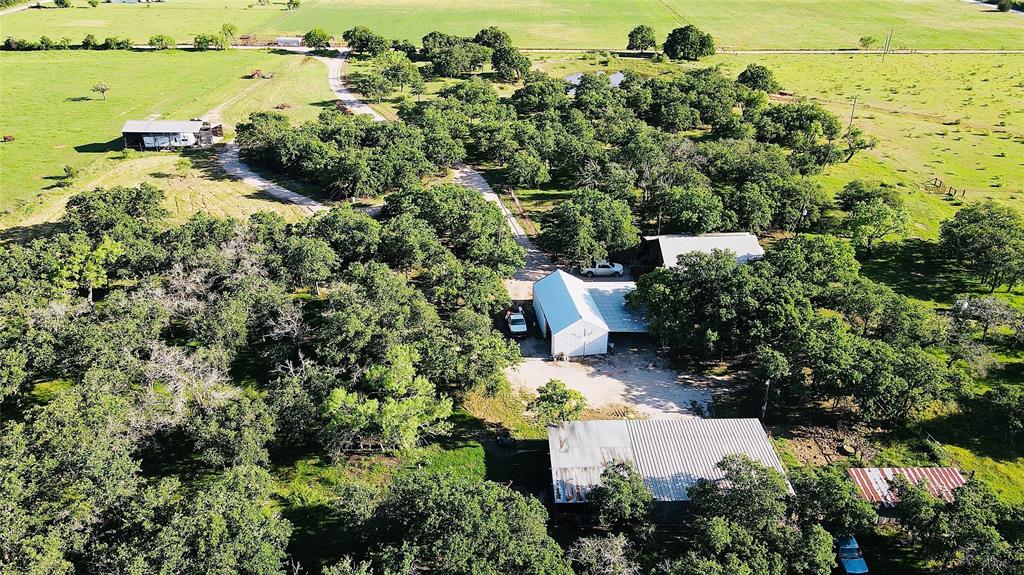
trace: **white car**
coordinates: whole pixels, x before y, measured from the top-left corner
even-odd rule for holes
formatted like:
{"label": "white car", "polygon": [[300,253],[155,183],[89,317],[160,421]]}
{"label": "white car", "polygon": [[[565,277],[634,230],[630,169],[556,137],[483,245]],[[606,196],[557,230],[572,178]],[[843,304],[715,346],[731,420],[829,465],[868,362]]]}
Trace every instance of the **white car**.
{"label": "white car", "polygon": [[599,260],[591,267],[579,267],[579,274],[589,277],[602,276],[608,276],[619,277],[623,275],[624,269],[621,264],[613,263],[603,260]]}
{"label": "white car", "polygon": [[510,336],[515,338],[526,337],[528,330],[528,326],[524,315],[521,308],[519,310],[506,312],[506,320]]}

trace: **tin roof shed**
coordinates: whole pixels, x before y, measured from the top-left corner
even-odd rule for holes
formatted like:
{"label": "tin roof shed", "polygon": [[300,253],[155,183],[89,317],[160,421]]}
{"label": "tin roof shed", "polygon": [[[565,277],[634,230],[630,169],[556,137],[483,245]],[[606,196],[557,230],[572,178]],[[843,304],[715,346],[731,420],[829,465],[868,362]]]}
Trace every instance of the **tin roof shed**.
{"label": "tin roof shed", "polygon": [[926,483],[928,491],[933,495],[947,501],[953,501],[953,490],[967,482],[958,469],[946,467],[925,468],[916,467],[912,468],[849,468],[848,473],[862,498],[889,508],[899,503],[899,498],[892,489],[890,482],[897,475],[901,475],[914,484]]}
{"label": "tin roof shed", "polygon": [[723,474],[717,465],[725,455],[744,454],[761,463],[785,473],[766,433],[757,419],[691,419],[620,420],[566,422],[547,428],[555,503],[583,503],[588,492],[599,484],[601,474],[608,465],[615,462],[627,462],[634,465],[657,502],[688,501],[687,489],[701,479],[722,480]]}

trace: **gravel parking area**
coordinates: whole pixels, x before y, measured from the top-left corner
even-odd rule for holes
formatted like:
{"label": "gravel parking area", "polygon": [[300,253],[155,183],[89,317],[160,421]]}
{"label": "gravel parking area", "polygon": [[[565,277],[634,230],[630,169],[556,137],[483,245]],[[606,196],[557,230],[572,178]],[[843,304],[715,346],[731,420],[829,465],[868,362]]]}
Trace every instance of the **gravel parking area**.
{"label": "gravel parking area", "polygon": [[625,405],[631,407],[640,415],[655,418],[695,417],[693,405],[699,406],[700,411],[706,413],[712,401],[712,389],[724,383],[718,379],[677,372],[671,369],[656,355],[643,338],[620,338],[613,353],[568,361],[556,361],[547,359],[546,341],[538,338],[529,338],[521,342],[524,359],[519,367],[505,371],[509,381],[516,387],[535,390],[551,379],[560,379],[569,387],[583,393],[592,409],[597,409]]}

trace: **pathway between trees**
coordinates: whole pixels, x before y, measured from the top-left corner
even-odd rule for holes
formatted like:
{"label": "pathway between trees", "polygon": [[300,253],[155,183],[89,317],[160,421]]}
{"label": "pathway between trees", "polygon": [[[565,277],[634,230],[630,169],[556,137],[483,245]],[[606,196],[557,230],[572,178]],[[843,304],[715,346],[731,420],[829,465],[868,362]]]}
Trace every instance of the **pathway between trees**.
{"label": "pathway between trees", "polygon": [[[237,145],[233,142],[224,146],[218,155],[222,167],[227,174],[277,199],[297,205],[311,215],[327,208],[324,204],[307,196],[288,189],[264,178],[255,172],[239,158]],[[344,62],[350,50],[339,49],[339,57],[312,56],[317,60],[325,64],[328,69],[328,82],[332,91],[345,107],[357,114],[367,114],[373,116],[375,121],[384,121],[384,117],[356,97],[345,85],[341,77]],[[224,102],[206,114],[203,119],[213,122],[219,120],[223,109],[243,95],[244,91]],[[290,51],[304,53],[310,50],[302,48],[283,48]]]}
{"label": "pathway between trees", "polygon": [[[488,200],[496,204],[504,215],[516,241],[527,250],[525,266],[506,282],[512,299],[530,299],[532,295],[532,283],[556,268],[548,256],[535,245],[519,224],[514,215],[501,201],[497,194],[479,171],[469,165],[462,164],[455,166],[455,183],[477,190]],[[230,175],[274,197],[300,206],[311,214],[327,208],[323,204],[299,193],[289,190],[258,175],[239,159],[237,146],[231,142],[219,153],[219,159],[225,171]],[[348,48],[340,48],[338,57],[312,56],[327,66],[329,87],[342,105],[355,114],[368,115],[379,123],[387,119],[362,100],[346,86],[343,77],[345,61],[350,51]],[[204,118],[209,121],[219,119],[221,111],[233,98],[208,113]],[[308,48],[288,49],[297,52],[308,52]]]}
{"label": "pathway between trees", "polygon": [[233,142],[225,145],[219,153],[218,158],[223,169],[230,176],[242,181],[248,185],[277,199],[297,205],[310,215],[328,208],[325,205],[307,196],[300,194],[268,180],[255,173],[239,158],[237,145]]}
{"label": "pathway between trees", "polygon": [[497,194],[479,171],[463,163],[455,167],[455,175],[454,180],[457,184],[480,191],[484,198],[496,204],[504,215],[515,238],[516,242],[526,250],[526,255],[524,267],[516,272],[514,276],[505,282],[510,295],[513,300],[527,300],[532,299],[532,286],[534,282],[556,269],[549,257],[535,245],[522,228],[512,212],[500,199]]}
{"label": "pathway between trees", "polygon": [[372,116],[374,121],[383,122],[385,118],[348,89],[343,79],[343,71],[346,59],[350,51],[350,48],[338,48],[339,57],[312,56],[317,60],[325,64],[328,69],[328,81],[330,88],[342,105],[355,114]]}

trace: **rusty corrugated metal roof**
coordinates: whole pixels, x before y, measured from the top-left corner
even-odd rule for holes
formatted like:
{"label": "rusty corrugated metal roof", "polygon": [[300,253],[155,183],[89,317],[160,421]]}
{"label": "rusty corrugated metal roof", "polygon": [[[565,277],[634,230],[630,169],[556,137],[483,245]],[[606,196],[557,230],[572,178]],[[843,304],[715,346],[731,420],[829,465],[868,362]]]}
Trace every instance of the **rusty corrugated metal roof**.
{"label": "rusty corrugated metal roof", "polygon": [[930,494],[948,501],[953,501],[953,490],[967,482],[958,469],[946,467],[925,468],[914,467],[912,468],[849,468],[848,473],[863,499],[886,506],[892,506],[899,502],[899,498],[892,490],[890,482],[897,473],[907,478],[911,483],[918,484],[925,480]]}
{"label": "rusty corrugated metal roof", "polygon": [[619,461],[628,462],[635,466],[657,501],[687,501],[687,489],[700,479],[721,480],[724,474],[716,466],[726,454],[742,454],[785,473],[766,433],[757,419],[693,419],[662,419],[564,422],[548,429],[555,502],[561,503],[585,502],[587,493],[599,483],[601,473],[609,463]]}

